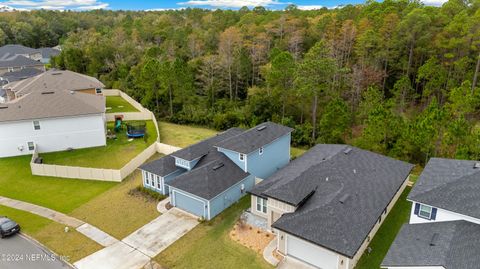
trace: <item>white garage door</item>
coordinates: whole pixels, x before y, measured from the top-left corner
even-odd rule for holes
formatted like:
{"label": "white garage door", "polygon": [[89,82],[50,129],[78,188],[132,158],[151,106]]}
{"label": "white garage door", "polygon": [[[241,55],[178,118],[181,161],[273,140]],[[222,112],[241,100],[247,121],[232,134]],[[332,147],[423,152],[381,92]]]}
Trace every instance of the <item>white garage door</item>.
{"label": "white garage door", "polygon": [[322,269],[337,269],[338,261],[338,255],[335,254],[315,245],[293,236],[287,235],[287,255],[291,256],[298,259],[306,262]]}

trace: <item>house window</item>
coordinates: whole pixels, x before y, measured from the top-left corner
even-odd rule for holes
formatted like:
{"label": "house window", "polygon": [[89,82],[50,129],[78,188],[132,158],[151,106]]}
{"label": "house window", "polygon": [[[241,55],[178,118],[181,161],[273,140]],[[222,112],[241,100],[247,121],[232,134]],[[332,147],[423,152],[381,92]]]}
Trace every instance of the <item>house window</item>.
{"label": "house window", "polygon": [[262,146],[259,150],[259,155],[262,155],[264,151],[264,149]]}
{"label": "house window", "polygon": [[28,149],[31,151],[34,150],[34,142],[28,142],[27,145],[28,145]]}
{"label": "house window", "polygon": [[431,219],[432,207],[425,205],[420,205],[419,216],[427,219]]}
{"label": "house window", "polygon": [[263,198],[257,196],[256,199],[256,209],[258,212],[267,213],[267,200]]}
{"label": "house window", "polygon": [[95,89],[96,93],[97,94],[101,94],[102,93],[102,89],[98,88]]}
{"label": "house window", "polygon": [[13,72],[14,70],[14,68],[13,67],[9,67],[8,70],[8,72]]}
{"label": "house window", "polygon": [[33,121],[34,129],[35,130],[40,130],[40,126],[39,121]]}
{"label": "house window", "polygon": [[146,177],[146,184],[147,186],[150,185],[150,181],[149,176],[150,174],[146,172],[145,176],[146,174],[145,179]]}
{"label": "house window", "polygon": [[240,161],[244,161],[245,157],[245,155],[241,153],[239,155],[239,159]]}
{"label": "house window", "polygon": [[157,188],[160,189],[161,189],[161,179],[158,175],[157,177]]}

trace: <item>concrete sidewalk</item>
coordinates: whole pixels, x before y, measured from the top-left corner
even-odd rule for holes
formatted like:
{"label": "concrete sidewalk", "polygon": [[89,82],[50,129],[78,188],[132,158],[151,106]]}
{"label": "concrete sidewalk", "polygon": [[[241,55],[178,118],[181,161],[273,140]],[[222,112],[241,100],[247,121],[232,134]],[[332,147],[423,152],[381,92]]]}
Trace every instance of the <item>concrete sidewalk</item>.
{"label": "concrete sidewalk", "polygon": [[79,232],[83,234],[94,241],[103,246],[108,246],[118,241],[118,240],[106,233],[102,231],[96,227],[77,219],[51,209],[36,205],[30,203],[12,199],[6,197],[0,196],[0,205],[2,205],[24,211],[47,218],[51,220],[67,226],[75,228]]}
{"label": "concrete sidewalk", "polygon": [[277,266],[280,261],[275,258],[273,254],[277,246],[277,240],[275,236],[265,248],[263,252],[263,256],[265,260],[269,263],[274,266]]}
{"label": "concrete sidewalk", "polygon": [[109,246],[78,261],[74,265],[79,269],[139,269],[146,265],[149,261],[192,229],[198,224],[197,218],[176,208],[173,208],[128,236],[121,241]]}

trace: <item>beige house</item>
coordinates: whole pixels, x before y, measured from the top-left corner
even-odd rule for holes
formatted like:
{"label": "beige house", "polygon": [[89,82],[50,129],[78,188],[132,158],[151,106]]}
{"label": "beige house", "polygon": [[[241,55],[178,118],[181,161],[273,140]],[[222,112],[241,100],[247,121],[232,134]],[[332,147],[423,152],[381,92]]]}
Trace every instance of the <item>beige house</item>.
{"label": "beige house", "polygon": [[321,145],[316,146],[300,157],[294,160],[271,176],[260,183],[250,192],[252,196],[251,212],[256,215],[265,218],[271,231],[277,235],[277,250],[280,254],[312,266],[324,269],[353,269],[383,221],[405,188],[413,165],[371,152],[345,145]]}

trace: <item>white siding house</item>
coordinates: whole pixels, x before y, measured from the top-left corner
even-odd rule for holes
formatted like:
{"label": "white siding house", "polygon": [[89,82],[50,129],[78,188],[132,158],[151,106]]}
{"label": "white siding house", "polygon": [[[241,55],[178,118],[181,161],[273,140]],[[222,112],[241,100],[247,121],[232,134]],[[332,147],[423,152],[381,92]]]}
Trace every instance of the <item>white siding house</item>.
{"label": "white siding house", "polygon": [[95,95],[59,90],[60,91],[32,92],[14,100],[0,105],[0,157],[5,157],[32,154],[35,146],[40,153],[66,150],[70,148],[74,149],[101,146],[106,145],[105,97]]}
{"label": "white siding house", "polygon": [[80,148],[103,146],[106,144],[105,131],[105,119],[104,114],[98,114],[94,115],[52,118],[33,120],[29,120],[6,122],[0,122],[0,157],[4,157],[33,154],[33,145],[36,145],[38,152],[42,153],[47,152],[62,151],[71,148],[75,149]]}

